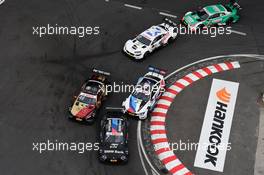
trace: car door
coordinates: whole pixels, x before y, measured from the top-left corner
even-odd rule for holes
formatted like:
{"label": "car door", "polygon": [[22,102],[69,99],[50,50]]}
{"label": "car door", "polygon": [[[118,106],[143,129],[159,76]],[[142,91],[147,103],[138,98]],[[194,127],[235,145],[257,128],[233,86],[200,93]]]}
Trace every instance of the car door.
{"label": "car door", "polygon": [[225,12],[227,13],[221,13],[220,15],[222,24],[223,23],[224,23],[231,17],[231,13]]}
{"label": "car door", "polygon": [[98,108],[96,109],[100,108],[101,104],[102,104],[103,92],[101,89],[98,91],[97,98],[96,106]]}
{"label": "car door", "polygon": [[161,46],[161,42],[163,35],[159,35],[153,40],[152,45],[152,49],[153,47],[152,51],[153,50]]}
{"label": "car door", "polygon": [[222,21],[222,15],[221,17],[222,13],[216,13],[218,14],[214,14],[212,17],[211,23],[212,25],[221,23]]}
{"label": "car door", "polygon": [[213,25],[216,24],[221,23],[222,19],[222,16],[221,18],[220,13],[217,13],[211,16],[209,21],[209,25]]}

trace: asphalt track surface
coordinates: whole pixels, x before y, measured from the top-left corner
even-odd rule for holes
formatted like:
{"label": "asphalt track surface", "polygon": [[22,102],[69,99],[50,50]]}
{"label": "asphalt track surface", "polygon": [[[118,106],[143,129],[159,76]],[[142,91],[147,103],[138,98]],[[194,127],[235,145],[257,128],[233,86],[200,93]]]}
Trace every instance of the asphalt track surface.
{"label": "asphalt track surface", "polygon": [[[18,174],[23,175],[83,174],[88,175],[103,175],[144,174],[137,151],[136,132],[137,123],[134,119],[130,121],[130,160],[128,164],[123,166],[112,166],[100,164],[97,159],[97,153],[93,151],[82,154],[74,152],[47,152],[40,154],[32,149],[32,142],[40,142],[50,140],[57,140],[67,142],[96,142],[98,133],[98,118],[97,123],[91,126],[82,125],[66,120],[67,108],[71,101],[72,97],[78,90],[83,81],[89,76],[93,67],[106,70],[112,73],[111,79],[117,82],[134,83],[139,76],[145,73],[148,65],[162,67],[170,72],[185,65],[203,58],[218,55],[242,53],[264,54],[263,43],[263,26],[264,22],[263,15],[264,8],[262,0],[252,1],[239,1],[243,8],[241,20],[233,26],[235,30],[246,33],[246,36],[235,34],[213,38],[206,36],[181,36],[171,45],[157,52],[144,61],[139,63],[130,60],[120,52],[125,41],[152,25],[160,22],[163,17],[156,12],[162,11],[180,16],[189,9],[193,9],[199,5],[209,4],[209,1],[200,1],[196,2],[179,0],[175,1],[171,0],[165,2],[156,0],[150,1],[112,1],[108,2],[96,0],[61,0],[29,1],[9,0],[0,6],[0,51],[1,55],[0,64],[0,100],[1,104],[0,113],[0,166],[1,174],[8,175]],[[67,36],[48,36],[41,38],[32,35],[32,26],[47,25],[48,23],[72,26],[100,26],[100,35],[83,38],[79,38]],[[105,106],[119,106],[128,94],[114,94],[106,101]],[[202,106],[206,103],[206,95],[210,86],[210,79],[195,87],[204,95]],[[183,161],[192,167],[191,152],[183,156]],[[124,7],[125,3],[148,7],[140,10]],[[231,136],[239,143],[241,132]],[[172,138],[178,129],[168,128]],[[253,158],[248,165],[247,173],[252,171]],[[258,121],[252,120],[247,126],[255,126]],[[204,109],[196,109],[202,116]],[[182,95],[188,98],[193,95],[187,93]],[[248,155],[252,156],[254,149],[248,151]],[[190,130],[183,138],[193,134]],[[252,90],[244,98],[251,94],[258,93]],[[250,79],[252,84],[259,79]],[[246,83],[243,91],[248,92]],[[241,72],[238,76],[242,77],[246,74]],[[237,169],[227,171],[233,173]],[[233,76],[229,72],[227,77]],[[254,142],[257,138],[251,138]],[[251,147],[255,147],[255,141]],[[197,102],[189,100],[193,103]],[[188,124],[187,120],[184,124]]]}

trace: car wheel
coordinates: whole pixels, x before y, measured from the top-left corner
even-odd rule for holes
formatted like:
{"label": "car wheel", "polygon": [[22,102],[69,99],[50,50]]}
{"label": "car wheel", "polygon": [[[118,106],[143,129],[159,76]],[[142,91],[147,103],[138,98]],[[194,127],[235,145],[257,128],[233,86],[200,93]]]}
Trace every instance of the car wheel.
{"label": "car wheel", "polygon": [[168,43],[171,44],[174,40],[173,36],[172,38],[171,36],[168,40]]}
{"label": "car wheel", "polygon": [[150,55],[150,52],[147,51],[147,53],[146,51],[143,57],[143,59],[144,59]]}
{"label": "car wheel", "polygon": [[96,118],[96,112],[98,111],[94,111],[91,115],[93,116],[89,116],[91,117],[85,119],[86,123],[89,124],[93,124],[95,122]]}
{"label": "car wheel", "polygon": [[234,20],[233,19],[233,18],[229,18],[226,22],[226,25],[231,25],[231,22],[232,24]]}
{"label": "car wheel", "polygon": [[70,120],[74,119],[74,117],[69,111],[68,118]]}
{"label": "car wheel", "polygon": [[202,29],[206,26],[203,24],[201,24],[197,26],[197,29]]}

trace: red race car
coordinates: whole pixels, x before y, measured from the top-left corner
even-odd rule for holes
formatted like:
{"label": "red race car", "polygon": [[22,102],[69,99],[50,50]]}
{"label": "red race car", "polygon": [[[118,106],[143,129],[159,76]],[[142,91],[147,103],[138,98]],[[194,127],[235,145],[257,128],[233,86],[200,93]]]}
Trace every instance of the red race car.
{"label": "red race car", "polygon": [[84,83],[78,96],[74,96],[74,101],[71,107],[69,107],[69,118],[78,121],[82,122],[91,123],[95,120],[96,114],[99,108],[101,107],[102,103],[107,95],[106,86],[109,82],[108,83],[107,77],[110,76],[110,73],[103,71],[95,69],[93,69],[93,74],[90,79],[89,79]]}

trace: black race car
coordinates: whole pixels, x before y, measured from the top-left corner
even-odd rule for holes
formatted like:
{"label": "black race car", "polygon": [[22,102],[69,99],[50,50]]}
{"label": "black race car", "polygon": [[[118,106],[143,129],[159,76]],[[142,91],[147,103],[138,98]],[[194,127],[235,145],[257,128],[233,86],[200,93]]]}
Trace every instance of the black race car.
{"label": "black race car", "polygon": [[74,101],[72,105],[69,108],[69,118],[78,121],[86,122],[90,123],[94,121],[96,114],[97,110],[101,107],[103,101],[107,95],[106,86],[109,83],[106,77],[110,75],[110,73],[94,69],[93,74],[90,79],[87,80],[83,85],[78,95],[74,97]]}
{"label": "black race car", "polygon": [[101,123],[100,140],[99,159],[101,162],[118,163],[126,163],[128,160],[128,124],[127,119],[123,117],[123,112],[114,110],[108,110],[105,117],[102,119]]}

